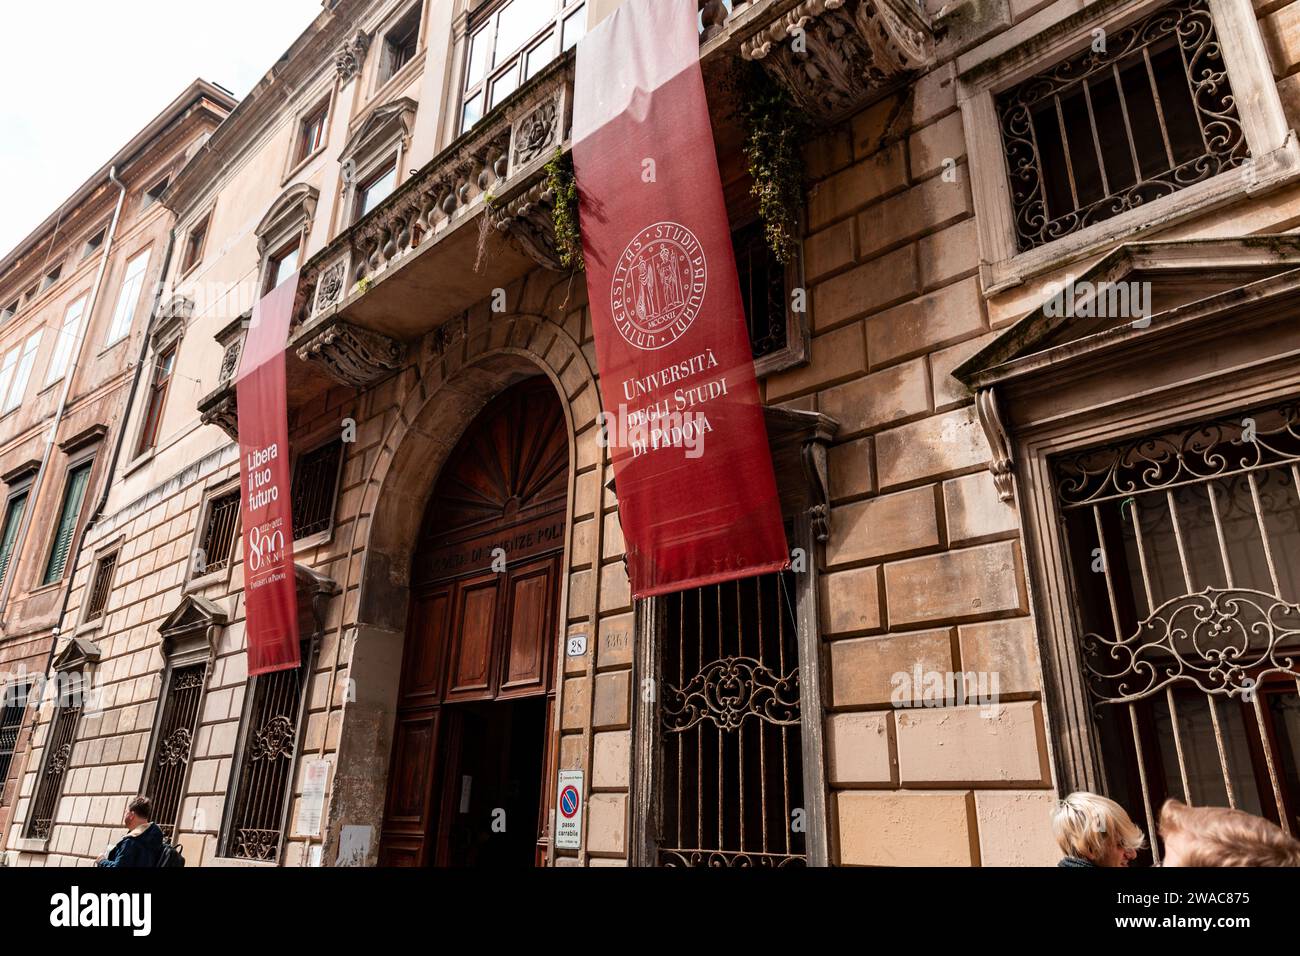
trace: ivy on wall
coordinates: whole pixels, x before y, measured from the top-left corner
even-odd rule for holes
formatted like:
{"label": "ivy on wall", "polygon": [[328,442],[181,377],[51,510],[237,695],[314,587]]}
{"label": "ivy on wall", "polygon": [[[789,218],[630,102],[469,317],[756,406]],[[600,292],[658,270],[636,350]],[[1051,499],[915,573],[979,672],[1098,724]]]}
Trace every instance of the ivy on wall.
{"label": "ivy on wall", "polygon": [[551,161],[545,166],[547,189],[553,197],[552,215],[555,237],[556,248],[561,264],[566,268],[577,271],[585,271],[585,265],[581,241],[578,193],[571,155],[558,150]]}
{"label": "ivy on wall", "polygon": [[786,264],[795,256],[799,237],[799,213],[803,200],[804,171],[803,148],[809,127],[807,118],[778,83],[756,62],[745,62],[734,72],[731,83],[735,112],[743,131],[744,149],[753,183],[751,192],[757,199],[767,244],[780,263]]}

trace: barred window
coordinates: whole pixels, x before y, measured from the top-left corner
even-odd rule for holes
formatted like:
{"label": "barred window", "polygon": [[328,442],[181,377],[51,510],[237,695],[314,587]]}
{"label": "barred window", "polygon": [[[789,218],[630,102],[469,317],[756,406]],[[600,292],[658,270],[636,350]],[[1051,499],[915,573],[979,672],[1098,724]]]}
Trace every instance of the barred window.
{"label": "barred window", "polygon": [[336,439],[299,456],[294,467],[292,482],[293,535],[296,540],[329,530],[332,524],[343,446],[341,439]]}
{"label": "barred window", "polygon": [[51,835],[55,811],[62,793],[64,780],[71,762],[73,745],[82,710],[81,691],[84,676],[79,672],[59,675],[68,688],[60,693],[60,700],[46,742],[43,763],[37,782],[27,823],[26,836],[35,839],[48,839]]}
{"label": "barred window", "polygon": [[277,671],[252,677],[252,697],[244,743],[227,831],[225,856],[269,862],[279,859],[301,722],[310,655],[305,648],[300,668]]}
{"label": "barred window", "polygon": [[655,857],[662,866],[806,866],[805,833],[792,826],[792,813],[804,806],[798,633],[793,598],[794,574],[782,572],[676,593],[663,598],[659,646],[656,762],[661,811]]}
{"label": "barred window", "polygon": [[99,619],[104,612],[111,589],[118,559],[118,553],[116,551],[99,559],[91,584],[85,618],[86,622]]}
{"label": "barred window", "polygon": [[236,489],[210,500],[207,515],[199,545],[200,553],[192,569],[192,577],[198,577],[227,569],[233,556],[235,540],[239,522],[240,504],[240,491]]}
{"label": "barred window", "polygon": [[1300,833],[1300,509],[1300,403],[1251,411],[1053,460],[1057,498],[1077,601],[1080,667],[1092,708],[1110,795],[1145,814],[1151,833],[1162,801],[1173,796],[1194,805],[1226,805],[1269,818],[1294,835]]}
{"label": "barred window", "polygon": [[26,710],[31,687],[30,681],[5,687],[0,705],[0,804],[5,796],[5,786],[22,723]]}
{"label": "barred window", "polygon": [[154,819],[169,840],[174,840],[199,713],[199,707],[207,665],[200,663],[175,669],[171,672],[164,701],[157,747],[153,756],[145,792],[153,802]]}
{"label": "barred window", "polygon": [[1105,37],[1104,50],[1091,47],[995,97],[1010,185],[1018,249],[1029,250],[1242,165],[1250,156],[1207,0],[1182,0]]}

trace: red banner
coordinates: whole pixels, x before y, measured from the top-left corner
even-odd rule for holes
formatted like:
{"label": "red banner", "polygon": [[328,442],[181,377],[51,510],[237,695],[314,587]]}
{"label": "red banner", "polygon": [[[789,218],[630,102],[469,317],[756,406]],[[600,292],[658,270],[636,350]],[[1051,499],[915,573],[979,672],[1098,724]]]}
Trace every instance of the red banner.
{"label": "red banner", "polygon": [[290,462],[288,435],[285,351],[298,281],[297,272],[255,303],[236,378],[240,453],[241,502],[248,675],[299,667],[300,657],[293,547]]}
{"label": "red banner", "polygon": [[788,553],[745,318],[699,59],[696,0],[631,0],[614,11],[578,44],[573,138],[587,278],[603,404],[602,421],[610,445],[633,594],[644,597],[777,570],[788,566]]}

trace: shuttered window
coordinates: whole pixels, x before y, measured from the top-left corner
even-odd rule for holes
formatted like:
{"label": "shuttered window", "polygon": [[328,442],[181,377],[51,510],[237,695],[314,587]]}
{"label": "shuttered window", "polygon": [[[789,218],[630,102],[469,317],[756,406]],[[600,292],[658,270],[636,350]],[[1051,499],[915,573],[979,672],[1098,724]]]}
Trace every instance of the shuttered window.
{"label": "shuttered window", "polygon": [[87,489],[93,461],[87,461],[69,470],[54,540],[43,578],[43,584],[53,584],[62,578]]}
{"label": "shuttered window", "polygon": [[6,505],[3,528],[0,532],[0,585],[3,582],[15,548],[29,493],[26,489],[11,496]]}

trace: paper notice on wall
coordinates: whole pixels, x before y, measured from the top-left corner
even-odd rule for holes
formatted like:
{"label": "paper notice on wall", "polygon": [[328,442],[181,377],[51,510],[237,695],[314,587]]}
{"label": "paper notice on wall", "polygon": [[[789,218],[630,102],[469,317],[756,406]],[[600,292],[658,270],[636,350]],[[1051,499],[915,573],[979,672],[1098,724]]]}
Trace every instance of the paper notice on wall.
{"label": "paper notice on wall", "polygon": [[295,825],[295,835],[310,836],[319,836],[321,828],[324,802],[330,764],[325,760],[309,761],[305,766],[303,790]]}

